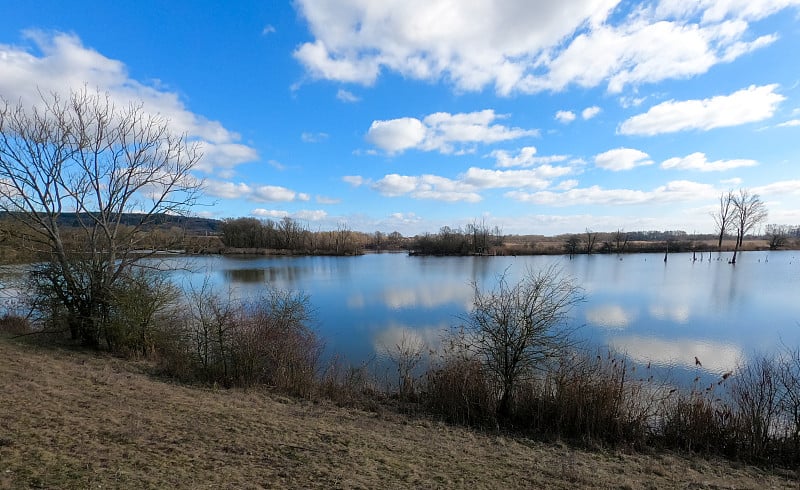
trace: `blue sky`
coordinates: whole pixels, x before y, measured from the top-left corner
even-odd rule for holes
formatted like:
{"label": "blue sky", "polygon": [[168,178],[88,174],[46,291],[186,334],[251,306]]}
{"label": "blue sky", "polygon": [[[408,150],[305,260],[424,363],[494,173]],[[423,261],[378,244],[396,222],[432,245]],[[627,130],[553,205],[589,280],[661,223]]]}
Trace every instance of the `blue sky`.
{"label": "blue sky", "polygon": [[135,2],[79,1],[5,1],[0,23],[0,93],[6,100],[32,102],[38,90],[65,91],[86,86],[108,92],[116,102],[141,101],[147,111],[168,116],[174,129],[203,144],[204,155],[195,172],[206,181],[205,203],[195,213],[211,217],[295,217],[314,230],[346,225],[358,231],[399,231],[406,235],[483,220],[507,233],[548,235],[594,229],[714,231],[710,215],[721,192],[743,186],[760,195],[770,211],[768,223],[800,224],[800,0],[721,0],[632,2],[611,0],[470,0],[428,0],[166,1],[142,0]]}

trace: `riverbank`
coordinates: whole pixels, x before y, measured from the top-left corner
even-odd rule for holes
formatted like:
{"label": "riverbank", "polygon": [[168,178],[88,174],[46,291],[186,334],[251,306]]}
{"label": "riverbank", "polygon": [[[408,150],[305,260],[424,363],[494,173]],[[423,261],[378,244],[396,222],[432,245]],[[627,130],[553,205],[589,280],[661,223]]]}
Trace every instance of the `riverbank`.
{"label": "riverbank", "polygon": [[429,419],[408,417],[381,406],[372,411],[339,408],[329,403],[298,400],[261,391],[207,389],[173,384],[149,375],[148,363],[125,361],[102,354],[39,347],[0,335],[0,488],[407,488],[780,488],[798,488],[800,475],[783,470],[771,471],[723,460],[694,458],[665,452],[588,451],[451,426]]}

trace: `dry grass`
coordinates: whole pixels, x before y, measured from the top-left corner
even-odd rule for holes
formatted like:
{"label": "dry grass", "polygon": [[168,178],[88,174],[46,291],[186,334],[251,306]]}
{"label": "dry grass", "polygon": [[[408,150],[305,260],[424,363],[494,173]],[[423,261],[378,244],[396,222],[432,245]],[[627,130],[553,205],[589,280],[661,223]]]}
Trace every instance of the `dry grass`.
{"label": "dry grass", "polygon": [[338,408],[326,403],[299,401],[253,390],[207,390],[167,383],[147,376],[147,366],[98,355],[36,347],[0,337],[0,488],[529,488],[800,488],[797,474],[769,472],[720,460],[689,459],[669,453],[648,455],[620,452],[586,451],[472,431],[422,419],[412,419],[385,410],[374,413]]}

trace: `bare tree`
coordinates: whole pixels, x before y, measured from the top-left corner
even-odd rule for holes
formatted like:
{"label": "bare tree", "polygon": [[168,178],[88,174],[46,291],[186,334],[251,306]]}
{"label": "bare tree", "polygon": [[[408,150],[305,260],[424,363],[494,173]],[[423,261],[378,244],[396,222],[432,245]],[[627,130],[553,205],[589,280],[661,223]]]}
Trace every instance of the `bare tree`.
{"label": "bare tree", "polygon": [[722,193],[719,198],[719,207],[716,211],[711,213],[711,215],[714,220],[716,228],[719,234],[718,237],[718,250],[721,250],[722,242],[725,235],[734,229],[735,225],[734,221],[735,217],[734,194],[730,189],[727,193]]}
{"label": "bare tree", "polygon": [[737,238],[733,257],[730,262],[735,264],[737,252],[743,243],[744,236],[755,228],[759,224],[767,220],[768,212],[765,205],[761,200],[758,194],[752,194],[746,189],[740,189],[738,194],[734,195],[732,199],[734,207],[734,221],[737,232]]}
{"label": "bare tree", "polygon": [[505,273],[501,275],[494,290],[484,292],[473,282],[474,294],[472,310],[464,320],[465,340],[469,348],[498,380],[500,393],[498,415],[507,416],[512,406],[514,391],[519,381],[529,376],[546,361],[556,356],[569,346],[571,341],[570,330],[566,326],[568,315],[572,308],[583,299],[582,290],[569,279],[562,276],[560,270],[552,266],[537,272],[528,269],[522,280],[516,284],[509,284]]}
{"label": "bare tree", "polygon": [[576,235],[570,235],[565,242],[564,247],[566,252],[570,257],[570,259],[579,252],[580,242],[581,244],[581,238]]}
{"label": "bare tree", "polygon": [[618,229],[612,236],[614,246],[614,250],[619,254],[624,253],[628,243],[629,239],[629,235],[622,230],[623,229]]}
{"label": "bare tree", "polygon": [[596,244],[597,238],[597,232],[593,232],[591,229],[587,228],[585,229],[586,241],[586,253],[591,255],[593,252]]}
{"label": "bare tree", "polygon": [[784,247],[787,243],[790,231],[790,227],[786,225],[768,224],[765,228],[765,235],[767,236],[769,243],[770,250],[776,250]]}
{"label": "bare tree", "polygon": [[[45,264],[36,276],[38,285],[61,310],[72,337],[88,345],[98,346],[104,338],[114,300],[114,287],[146,254],[138,253],[147,228],[166,214],[185,214],[198,197],[202,184],[189,173],[201,156],[196,145],[169,131],[168,121],[144,111],[140,104],[119,109],[108,96],[83,89],[63,98],[56,94],[42,95],[36,106],[14,105],[5,100],[0,101],[0,209],[16,221],[18,231],[25,234]],[[63,213],[75,213],[68,230],[63,223]]]}

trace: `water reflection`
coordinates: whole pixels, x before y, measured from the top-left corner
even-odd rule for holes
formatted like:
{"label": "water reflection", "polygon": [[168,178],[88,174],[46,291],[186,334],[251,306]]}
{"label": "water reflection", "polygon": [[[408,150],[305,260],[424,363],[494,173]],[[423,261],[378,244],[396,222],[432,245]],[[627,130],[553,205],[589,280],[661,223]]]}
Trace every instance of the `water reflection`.
{"label": "water reflection", "polygon": [[[757,351],[764,353],[776,352],[781,345],[800,346],[800,301],[796,300],[800,282],[800,262],[793,252],[770,252],[768,262],[764,253],[741,253],[734,268],[724,260],[691,261],[691,254],[671,254],[665,266],[662,254],[629,255],[621,258],[611,255],[577,256],[572,260],[551,256],[521,257],[410,257],[400,254],[377,254],[358,257],[172,257],[161,261],[181,269],[174,273],[178,283],[198,286],[209,280],[218,293],[231,287],[234,297],[255,297],[268,285],[308,293],[317,318],[315,325],[330,354],[337,353],[357,364],[374,357],[384,345],[393,346],[404,337],[437,347],[441,331],[458,325],[471,304],[473,281],[485,289],[494,287],[497,275],[506,274],[511,283],[519,279],[526,269],[536,270],[553,265],[560,266],[584,288],[588,299],[571,313],[576,324],[587,325],[578,332],[590,344],[620,349],[639,362],[678,367],[695,373],[695,355],[709,372],[721,373],[731,369],[738,359]],[[10,287],[6,277],[2,285]]]}
{"label": "water reflection", "polygon": [[226,281],[230,283],[266,283],[266,274],[264,269],[228,269],[223,271],[224,276]]}
{"label": "water reflection", "polygon": [[630,325],[637,315],[635,311],[628,310],[618,305],[608,304],[590,307],[586,311],[585,316],[588,324],[609,330],[622,330],[630,326]]}
{"label": "water reflection", "polygon": [[719,375],[734,369],[739,361],[743,360],[744,353],[741,348],[731,343],[718,341],[682,338],[676,339],[667,339],[632,335],[612,338],[609,345],[614,349],[626,354],[633,359],[642,363],[651,363],[664,367],[675,367],[694,370],[700,370]]}
{"label": "water reflection", "polygon": [[363,309],[366,305],[366,300],[363,294],[359,293],[355,293],[348,297],[346,302],[348,309]]}
{"label": "water reflection", "polygon": [[387,307],[394,310],[409,308],[421,308],[430,309],[451,303],[461,305],[469,305],[472,293],[470,287],[466,284],[443,284],[438,286],[428,285],[419,286],[415,288],[409,287],[388,288],[382,292],[382,300]]}
{"label": "water reflection", "polygon": [[391,323],[376,332],[372,340],[375,352],[380,355],[390,357],[396,357],[402,353],[418,353],[421,357],[426,358],[432,353],[440,350],[442,339],[450,327],[445,324],[431,326],[407,325],[395,323]]}
{"label": "water reflection", "polygon": [[684,324],[688,323],[690,316],[690,307],[687,305],[672,304],[674,305],[654,304],[649,306],[648,311],[651,317],[663,321],[667,321],[679,324]]}

